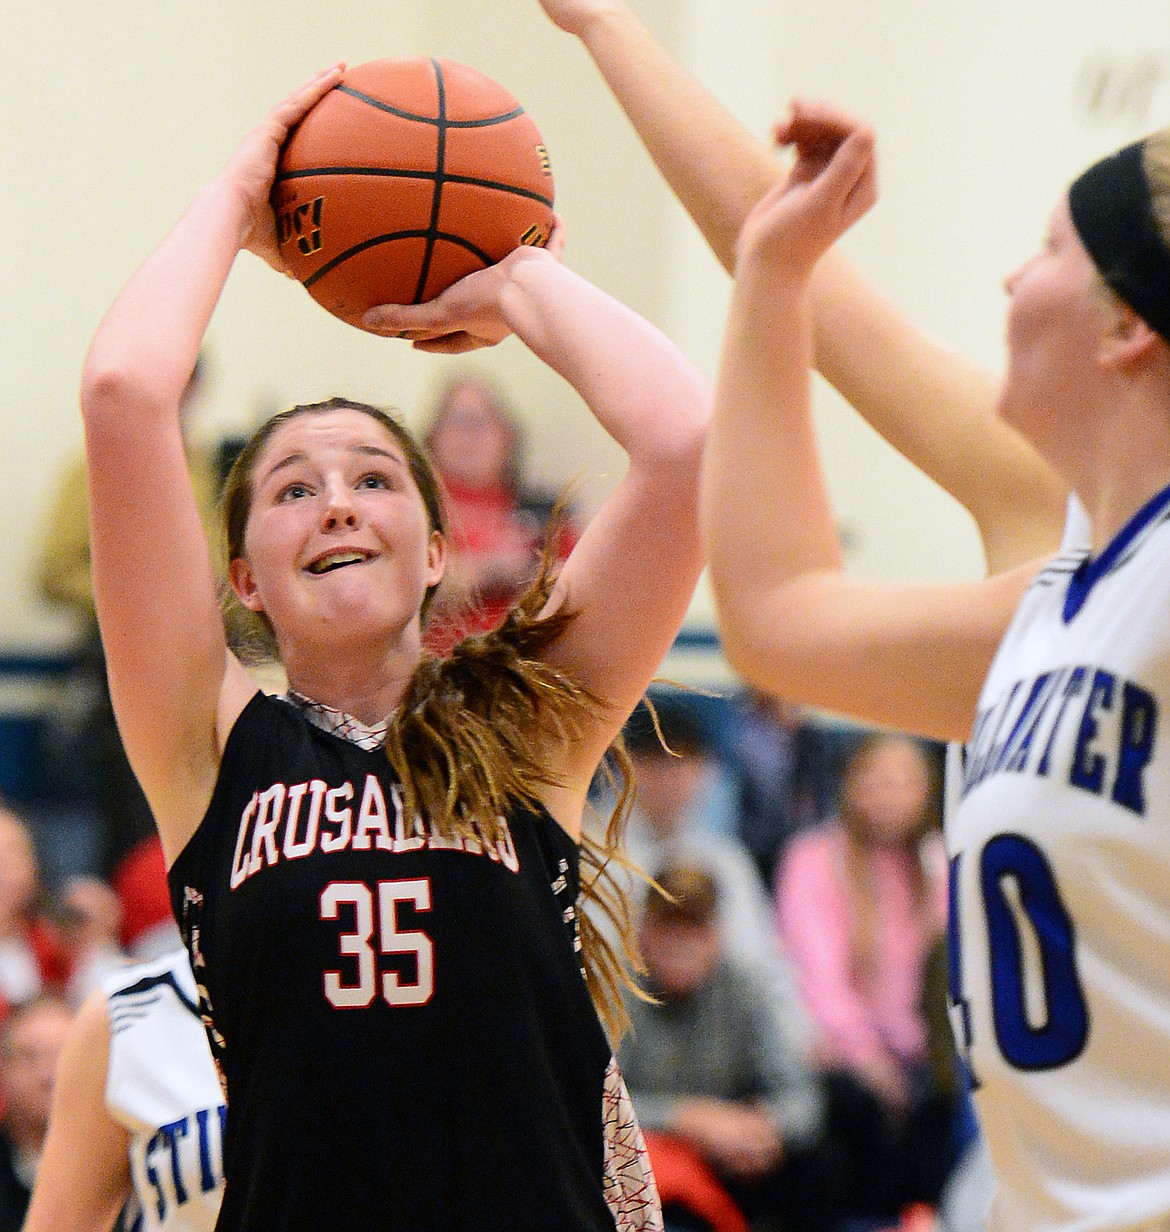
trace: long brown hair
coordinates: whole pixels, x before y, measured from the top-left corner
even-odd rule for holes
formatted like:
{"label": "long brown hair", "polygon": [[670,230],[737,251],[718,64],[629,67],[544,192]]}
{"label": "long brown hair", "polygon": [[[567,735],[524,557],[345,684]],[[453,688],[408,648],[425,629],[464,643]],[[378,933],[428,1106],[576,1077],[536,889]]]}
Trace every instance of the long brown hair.
{"label": "long brown hair", "polygon": [[[548,663],[544,652],[564,634],[575,614],[564,607],[542,616],[554,584],[560,527],[551,524],[537,577],[495,631],[465,638],[444,656],[425,654],[411,678],[390,725],[384,750],[402,790],[405,817],[425,816],[445,837],[468,837],[492,846],[502,836],[504,818],[517,807],[539,808],[541,789],[557,782],[541,757],[547,741],[572,742],[580,738],[588,721],[609,711],[608,702]],[[640,969],[629,904],[619,872],[633,867],[624,853],[623,837],[632,794],[629,764],[619,744],[606,761],[618,800],[599,840],[586,835],[580,839],[582,911],[578,913],[586,978],[593,999],[613,1043],[629,1024],[621,993],[635,986],[633,972]],[[379,408],[341,398],[298,406],[267,420],[246,444],[229,473],[222,498],[229,560],[242,556],[253,496],[252,471],[263,447],[281,425],[300,415],[352,409],[369,415],[399,442],[434,532],[447,530],[440,485],[429,456],[397,420]],[[278,656],[268,620],[235,602],[225,612],[234,647],[247,658]],[[590,913],[607,919],[621,942],[613,946]],[[436,588],[431,586],[422,603],[424,620]]]}

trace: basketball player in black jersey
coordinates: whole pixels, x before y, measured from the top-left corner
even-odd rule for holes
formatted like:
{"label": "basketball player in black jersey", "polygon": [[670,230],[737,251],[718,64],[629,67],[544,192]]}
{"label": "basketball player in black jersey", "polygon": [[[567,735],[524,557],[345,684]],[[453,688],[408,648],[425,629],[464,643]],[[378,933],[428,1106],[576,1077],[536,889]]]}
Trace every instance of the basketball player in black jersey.
{"label": "basketball player in black jersey", "polygon": [[539,250],[523,249],[418,308],[376,310],[369,323],[439,352],[495,342],[512,332],[572,384],[629,458],[627,472],[554,577],[546,571],[497,632],[466,642],[441,662],[423,656],[420,626],[446,560],[441,502],[426,458],[394,420],[341,398],[279,415],[245,448],[225,493],[232,589],[277,647],[291,687],[282,699],[263,695],[225,642],[209,554],[186,476],[177,401],[236,255],[244,247],[279,265],[268,198],[277,152],[288,130],[340,77],[337,67],[315,76],[256,128],[121,292],[99,328],[87,358],[82,390],[91,490],[95,593],[124,743],[158,820],[208,1031],[229,1101],[222,1229],[568,1232],[659,1227],[656,1196],[602,1020],[617,1029],[620,965],[577,909],[578,894],[607,900],[600,867],[618,841],[615,826],[598,847],[580,837],[586,790],[599,762],[675,637],[701,566],[695,492],[710,403],[706,383],[659,332]]}

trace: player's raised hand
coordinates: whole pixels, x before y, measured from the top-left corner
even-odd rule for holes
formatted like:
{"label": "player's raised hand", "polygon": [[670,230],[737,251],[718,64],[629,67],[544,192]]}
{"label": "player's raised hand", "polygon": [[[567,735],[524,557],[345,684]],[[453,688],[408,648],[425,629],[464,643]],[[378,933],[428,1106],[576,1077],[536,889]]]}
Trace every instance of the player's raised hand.
{"label": "player's raised hand", "polygon": [[549,18],[561,29],[579,38],[592,20],[608,11],[614,11],[622,7],[621,0],[538,0],[541,6]]}
{"label": "player's raised hand", "polygon": [[790,115],[774,127],[776,144],[793,149],[795,157],[788,177],[762,198],[745,221],[737,245],[737,265],[748,259],[762,259],[780,266],[797,276],[807,276],[821,255],[876,202],[877,194],[877,170],[875,140],[872,128],[828,103],[793,100]]}
{"label": "player's raised hand", "polygon": [[258,255],[282,273],[288,273],[278,251],[275,219],[269,200],[280,151],[291,130],[325,94],[339,83],[345,65],[339,62],[315,74],[273,108],[263,122],[250,131],[237,148],[221,175],[242,195],[247,209],[247,224],[241,238],[241,246]]}

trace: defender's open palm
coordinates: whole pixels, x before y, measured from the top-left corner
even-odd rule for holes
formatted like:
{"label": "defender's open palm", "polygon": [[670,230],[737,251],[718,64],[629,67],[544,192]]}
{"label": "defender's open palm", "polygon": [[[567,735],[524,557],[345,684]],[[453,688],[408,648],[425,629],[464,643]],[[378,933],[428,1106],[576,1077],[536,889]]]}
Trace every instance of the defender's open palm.
{"label": "defender's open palm", "polygon": [[797,276],[807,276],[823,253],[876,202],[877,193],[875,135],[868,126],[827,104],[794,100],[789,118],[777,125],[773,133],[778,144],[794,148],[795,159],[788,177],[762,198],[746,220],[737,245],[740,264],[751,255],[782,266]]}

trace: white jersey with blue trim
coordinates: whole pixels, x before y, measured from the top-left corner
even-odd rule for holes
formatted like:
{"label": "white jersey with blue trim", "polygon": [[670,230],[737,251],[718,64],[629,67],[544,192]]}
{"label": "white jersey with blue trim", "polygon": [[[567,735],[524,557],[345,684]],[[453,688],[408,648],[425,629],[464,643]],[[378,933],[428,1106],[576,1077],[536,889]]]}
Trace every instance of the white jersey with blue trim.
{"label": "white jersey with blue trim", "polygon": [[989,1227],[1023,1232],[1170,1229],[1170,730],[1170,488],[1141,509],[1097,559],[1068,543],[1026,592],[985,683],[972,738],[965,751],[947,828],[951,868],[951,1014],[998,1179]]}
{"label": "white jersey with blue trim", "polygon": [[223,1179],[222,1139],[225,1111],[221,1088],[198,1011],[196,987],[185,950],[177,950],[154,961],[121,970],[105,982],[110,1028],[110,1043],[105,1100],[111,1116],[129,1131],[131,1175],[134,1193],[129,1228],[161,1232],[212,1232],[220,1207]]}

